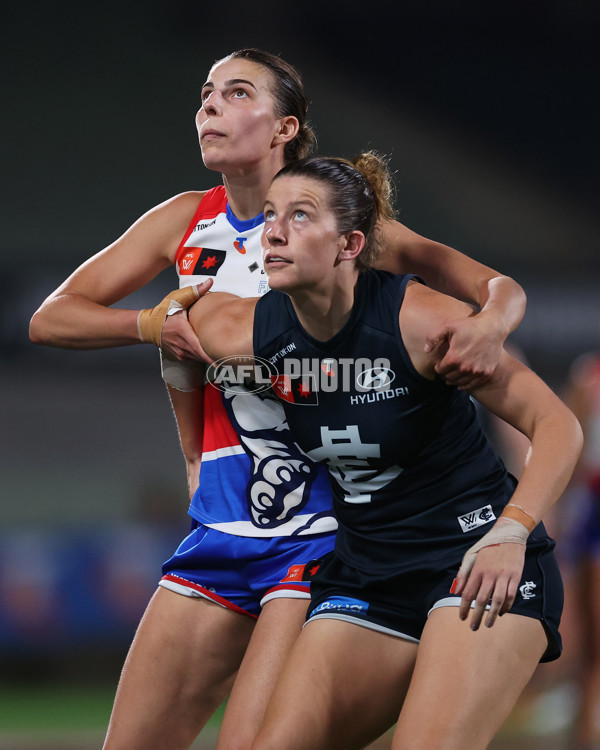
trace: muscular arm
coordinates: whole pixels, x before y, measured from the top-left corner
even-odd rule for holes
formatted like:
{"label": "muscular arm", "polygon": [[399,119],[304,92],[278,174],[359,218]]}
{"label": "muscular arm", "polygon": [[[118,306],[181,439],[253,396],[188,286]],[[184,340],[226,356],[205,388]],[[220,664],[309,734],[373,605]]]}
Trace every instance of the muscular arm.
{"label": "muscular arm", "polygon": [[475,387],[489,377],[498,363],[505,339],[520,323],[525,312],[526,298],[523,289],[513,280],[447,246],[422,237],[398,222],[389,221],[382,225],[384,252],[377,266],[395,273],[417,273],[433,288],[475,306],[479,312],[467,318],[453,320],[449,318],[427,332],[425,345],[429,351],[443,347],[446,355],[438,362],[437,371],[448,383],[462,387]]}
{"label": "muscular arm", "polygon": [[[173,263],[177,248],[199,202],[201,193],[185,193],[161,204],[140,218],[116,241],[84,263],[44,301],[31,320],[30,337],[34,343],[66,348],[91,349],[128,345],[140,343],[137,325],[138,310],[115,309],[110,306],[145,285],[161,271]],[[186,350],[189,356],[198,356],[196,343],[185,316],[174,316],[165,325],[165,345],[177,355]]]}
{"label": "muscular arm", "polygon": [[[531,442],[531,447],[518,485],[510,502],[523,510],[534,525],[538,523],[564,492],[576,464],[582,445],[582,431],[576,417],[545,383],[523,364],[503,351],[497,368],[485,384],[471,391],[472,395],[488,409],[528,437]],[[456,593],[463,595],[460,610],[462,619],[467,619],[472,600],[476,601],[470,626],[477,630],[489,599],[493,602],[486,624],[491,627],[497,615],[508,611],[514,601],[522,572],[527,531],[525,524],[501,516],[488,533],[466,555],[457,578]],[[418,284],[410,284],[399,316],[402,335],[414,365],[426,378],[435,376],[435,359],[424,354],[422,344],[429,326],[452,315],[468,317],[472,313],[468,307]]]}
{"label": "muscular arm", "polygon": [[212,361],[226,357],[253,356],[253,332],[254,314],[257,298],[240,298],[228,293],[214,292],[203,297],[190,308],[189,319],[203,349]]}
{"label": "muscular arm", "polygon": [[203,444],[203,386],[198,386],[195,390],[184,392],[167,385],[169,395],[176,420],[181,448],[186,464],[187,482],[190,501],[198,486]]}

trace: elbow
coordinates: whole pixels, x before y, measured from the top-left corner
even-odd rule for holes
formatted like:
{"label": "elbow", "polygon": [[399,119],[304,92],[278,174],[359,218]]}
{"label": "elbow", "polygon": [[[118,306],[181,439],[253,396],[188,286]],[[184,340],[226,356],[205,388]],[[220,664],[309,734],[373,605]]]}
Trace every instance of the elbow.
{"label": "elbow", "polygon": [[29,326],[29,338],[32,343],[39,345],[44,345],[51,344],[49,334],[43,320],[43,317],[38,309],[31,319]]}

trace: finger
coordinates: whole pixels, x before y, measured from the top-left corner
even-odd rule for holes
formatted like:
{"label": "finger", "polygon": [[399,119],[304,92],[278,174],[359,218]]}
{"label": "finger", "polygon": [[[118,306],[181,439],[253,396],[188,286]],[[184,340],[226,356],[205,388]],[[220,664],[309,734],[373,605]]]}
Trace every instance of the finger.
{"label": "finger", "polygon": [[442,342],[442,340],[433,338],[432,339],[426,338],[424,349],[425,353],[433,353],[438,349]]}
{"label": "finger", "polygon": [[195,287],[198,298],[203,296],[210,289],[213,284],[213,279],[209,278],[197,285]]}
{"label": "finger", "polygon": [[471,618],[470,627],[472,631],[477,631],[481,624],[482,619],[489,602],[489,592],[487,597],[480,592],[476,597],[474,605],[471,610]]}
{"label": "finger", "polygon": [[500,616],[504,614],[510,610],[515,601],[519,583],[521,579],[517,576],[513,576],[509,581],[507,587],[507,592],[506,596],[505,601],[499,613]]}
{"label": "finger", "polygon": [[485,623],[486,627],[491,628],[505,605],[507,592],[507,581],[500,579],[496,581],[491,599],[490,608],[488,611]]}

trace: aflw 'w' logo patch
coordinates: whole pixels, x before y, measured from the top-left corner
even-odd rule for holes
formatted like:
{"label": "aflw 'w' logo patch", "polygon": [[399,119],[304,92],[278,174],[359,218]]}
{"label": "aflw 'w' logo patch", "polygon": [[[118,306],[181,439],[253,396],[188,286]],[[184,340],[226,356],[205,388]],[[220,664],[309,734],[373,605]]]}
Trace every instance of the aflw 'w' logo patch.
{"label": "aflw 'w' logo patch", "polygon": [[459,523],[463,532],[464,533],[497,519],[492,509],[491,505],[488,505],[481,508],[457,517]]}

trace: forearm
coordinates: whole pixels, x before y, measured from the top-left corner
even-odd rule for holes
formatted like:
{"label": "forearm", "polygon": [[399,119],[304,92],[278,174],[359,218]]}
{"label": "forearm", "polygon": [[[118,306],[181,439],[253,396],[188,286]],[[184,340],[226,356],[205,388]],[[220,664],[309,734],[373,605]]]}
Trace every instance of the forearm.
{"label": "forearm", "polygon": [[541,521],[550,509],[562,495],[566,488],[576,465],[583,443],[581,427],[575,417],[565,408],[565,414],[562,419],[558,414],[542,419],[537,423],[531,441],[531,449],[518,485],[511,499],[511,503],[521,508],[537,522]]}
{"label": "forearm", "polygon": [[130,345],[140,343],[137,321],[139,310],[132,310],[112,308],[97,303],[77,293],[68,292],[49,297],[32,317],[29,334],[33,343],[69,349],[92,349]]}
{"label": "forearm", "polygon": [[186,464],[186,470],[189,494],[191,499],[198,485],[203,443],[203,388],[199,387],[192,391],[181,391],[167,385],[169,395],[177,424],[180,444]]}

